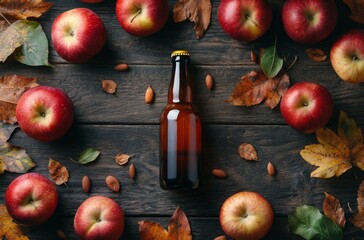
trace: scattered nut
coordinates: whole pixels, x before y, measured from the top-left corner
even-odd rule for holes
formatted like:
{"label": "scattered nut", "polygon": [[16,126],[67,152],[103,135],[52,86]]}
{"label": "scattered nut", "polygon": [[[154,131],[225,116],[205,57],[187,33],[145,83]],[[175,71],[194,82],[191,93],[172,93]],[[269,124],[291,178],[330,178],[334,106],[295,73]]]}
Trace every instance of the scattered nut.
{"label": "scattered nut", "polygon": [[64,240],[68,239],[67,238],[65,234],[62,230],[58,229],[56,229],[56,234],[60,239]]}
{"label": "scattered nut", "polygon": [[154,92],[153,90],[149,85],[145,93],[145,103],[150,104],[153,102],[154,98]]}
{"label": "scattered nut", "polygon": [[243,159],[248,160],[258,161],[258,156],[256,150],[253,145],[247,143],[243,143],[239,146],[238,151],[238,152],[241,158],[245,158]]}
{"label": "scattered nut", "polygon": [[215,237],[214,240],[227,240],[227,237],[223,235],[217,237]]}
{"label": "scattered nut", "polygon": [[90,179],[86,174],[82,179],[82,188],[85,193],[89,193],[91,187],[91,183]]}
{"label": "scattered nut", "polygon": [[257,58],[256,54],[254,50],[251,50],[250,54],[251,60],[253,63],[258,64]]}
{"label": "scattered nut", "polygon": [[207,74],[205,77],[205,82],[206,86],[210,91],[214,86],[214,80],[211,74]]}
{"label": "scattered nut", "polygon": [[122,63],[121,64],[117,64],[114,68],[114,70],[121,71],[125,71],[129,70],[129,68],[128,64]]}
{"label": "scattered nut", "polygon": [[115,81],[111,80],[102,80],[102,87],[104,91],[110,94],[114,94],[116,92],[117,88],[117,83]]}
{"label": "scattered nut", "polygon": [[268,162],[267,169],[268,173],[270,176],[274,176],[276,172],[275,166],[270,162]]}
{"label": "scattered nut", "polygon": [[136,172],[135,166],[132,162],[129,167],[129,174],[130,178],[134,180]]}
{"label": "scattered nut", "polygon": [[118,180],[113,176],[110,175],[106,177],[105,182],[107,186],[111,191],[115,192],[115,193],[120,191],[120,184]]}
{"label": "scattered nut", "polygon": [[226,178],[228,175],[227,174],[224,170],[218,169],[213,169],[212,172],[213,175],[218,178]]}

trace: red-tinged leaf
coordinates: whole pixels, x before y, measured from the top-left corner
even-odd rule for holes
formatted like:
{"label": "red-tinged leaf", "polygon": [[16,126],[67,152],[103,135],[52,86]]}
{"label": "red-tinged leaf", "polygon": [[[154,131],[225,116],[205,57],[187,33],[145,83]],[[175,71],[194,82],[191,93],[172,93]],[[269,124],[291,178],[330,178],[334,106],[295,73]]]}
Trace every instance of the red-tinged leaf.
{"label": "red-tinged leaf", "polygon": [[324,214],[336,223],[336,224],[342,228],[346,227],[345,226],[346,221],[344,209],[342,208],[339,200],[333,196],[325,192],[325,199],[323,205],[323,210]]}
{"label": "red-tinged leaf", "polygon": [[364,230],[364,181],[362,181],[359,187],[358,192],[357,198],[358,208],[356,213],[350,219],[353,224],[357,227],[363,230]]}

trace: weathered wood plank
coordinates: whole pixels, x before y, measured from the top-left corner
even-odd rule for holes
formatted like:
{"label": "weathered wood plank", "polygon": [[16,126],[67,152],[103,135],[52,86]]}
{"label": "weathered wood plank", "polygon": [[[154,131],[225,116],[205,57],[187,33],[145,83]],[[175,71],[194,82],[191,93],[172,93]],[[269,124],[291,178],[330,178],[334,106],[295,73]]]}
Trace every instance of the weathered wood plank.
{"label": "weathered wood plank", "polygon": [[[171,66],[144,65],[132,65],[129,71],[121,73],[113,70],[113,65],[79,65],[75,64],[57,65],[55,69],[26,67],[16,64],[0,65],[0,70],[3,75],[12,74],[21,74],[29,76],[39,77],[40,84],[60,87],[69,94],[75,105],[76,111],[76,122],[87,123],[99,123],[158,124],[160,114],[166,102],[171,70]],[[235,85],[243,74],[258,68],[253,66],[208,66],[192,65],[195,83],[195,99],[202,116],[203,122],[210,123],[262,124],[285,124],[278,108],[271,110],[263,104],[255,107],[235,107],[225,102],[232,92]],[[347,111],[349,115],[358,122],[364,122],[364,109],[360,108],[364,94],[364,85],[352,84],[345,83],[338,78],[330,66],[307,66],[297,65],[289,72],[292,84],[301,81],[317,82],[326,86],[332,94],[335,105],[335,114],[332,119],[336,121],[338,112],[342,110]],[[101,88],[101,79],[113,79],[119,84],[116,95],[106,94]],[[150,84],[155,91],[155,102],[150,105],[145,104],[144,99],[145,91]],[[215,88],[211,92],[205,87],[204,78],[208,72],[215,77]]]}

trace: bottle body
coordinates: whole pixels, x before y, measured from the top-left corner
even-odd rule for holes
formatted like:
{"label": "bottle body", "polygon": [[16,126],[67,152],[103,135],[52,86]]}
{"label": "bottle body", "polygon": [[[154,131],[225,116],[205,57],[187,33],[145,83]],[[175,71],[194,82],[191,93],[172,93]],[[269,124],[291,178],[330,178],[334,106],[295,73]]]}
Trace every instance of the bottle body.
{"label": "bottle body", "polygon": [[192,84],[189,71],[189,56],[184,56],[180,57],[172,57],[173,68],[171,80],[168,93],[168,101],[166,106],[161,114],[160,121],[160,184],[163,189],[190,189],[198,187],[200,181],[199,176],[200,168],[202,133],[201,120],[197,109],[194,105],[192,99]]}

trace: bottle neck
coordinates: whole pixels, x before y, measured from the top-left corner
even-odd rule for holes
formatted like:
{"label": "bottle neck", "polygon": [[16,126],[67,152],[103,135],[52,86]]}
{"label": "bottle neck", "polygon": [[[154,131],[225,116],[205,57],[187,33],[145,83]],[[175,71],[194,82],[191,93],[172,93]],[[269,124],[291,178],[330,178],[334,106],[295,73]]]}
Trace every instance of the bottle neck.
{"label": "bottle neck", "polygon": [[168,97],[168,103],[192,103],[192,87],[190,77],[189,60],[189,56],[176,56],[172,57],[172,63],[173,63],[171,79],[169,88]]}

